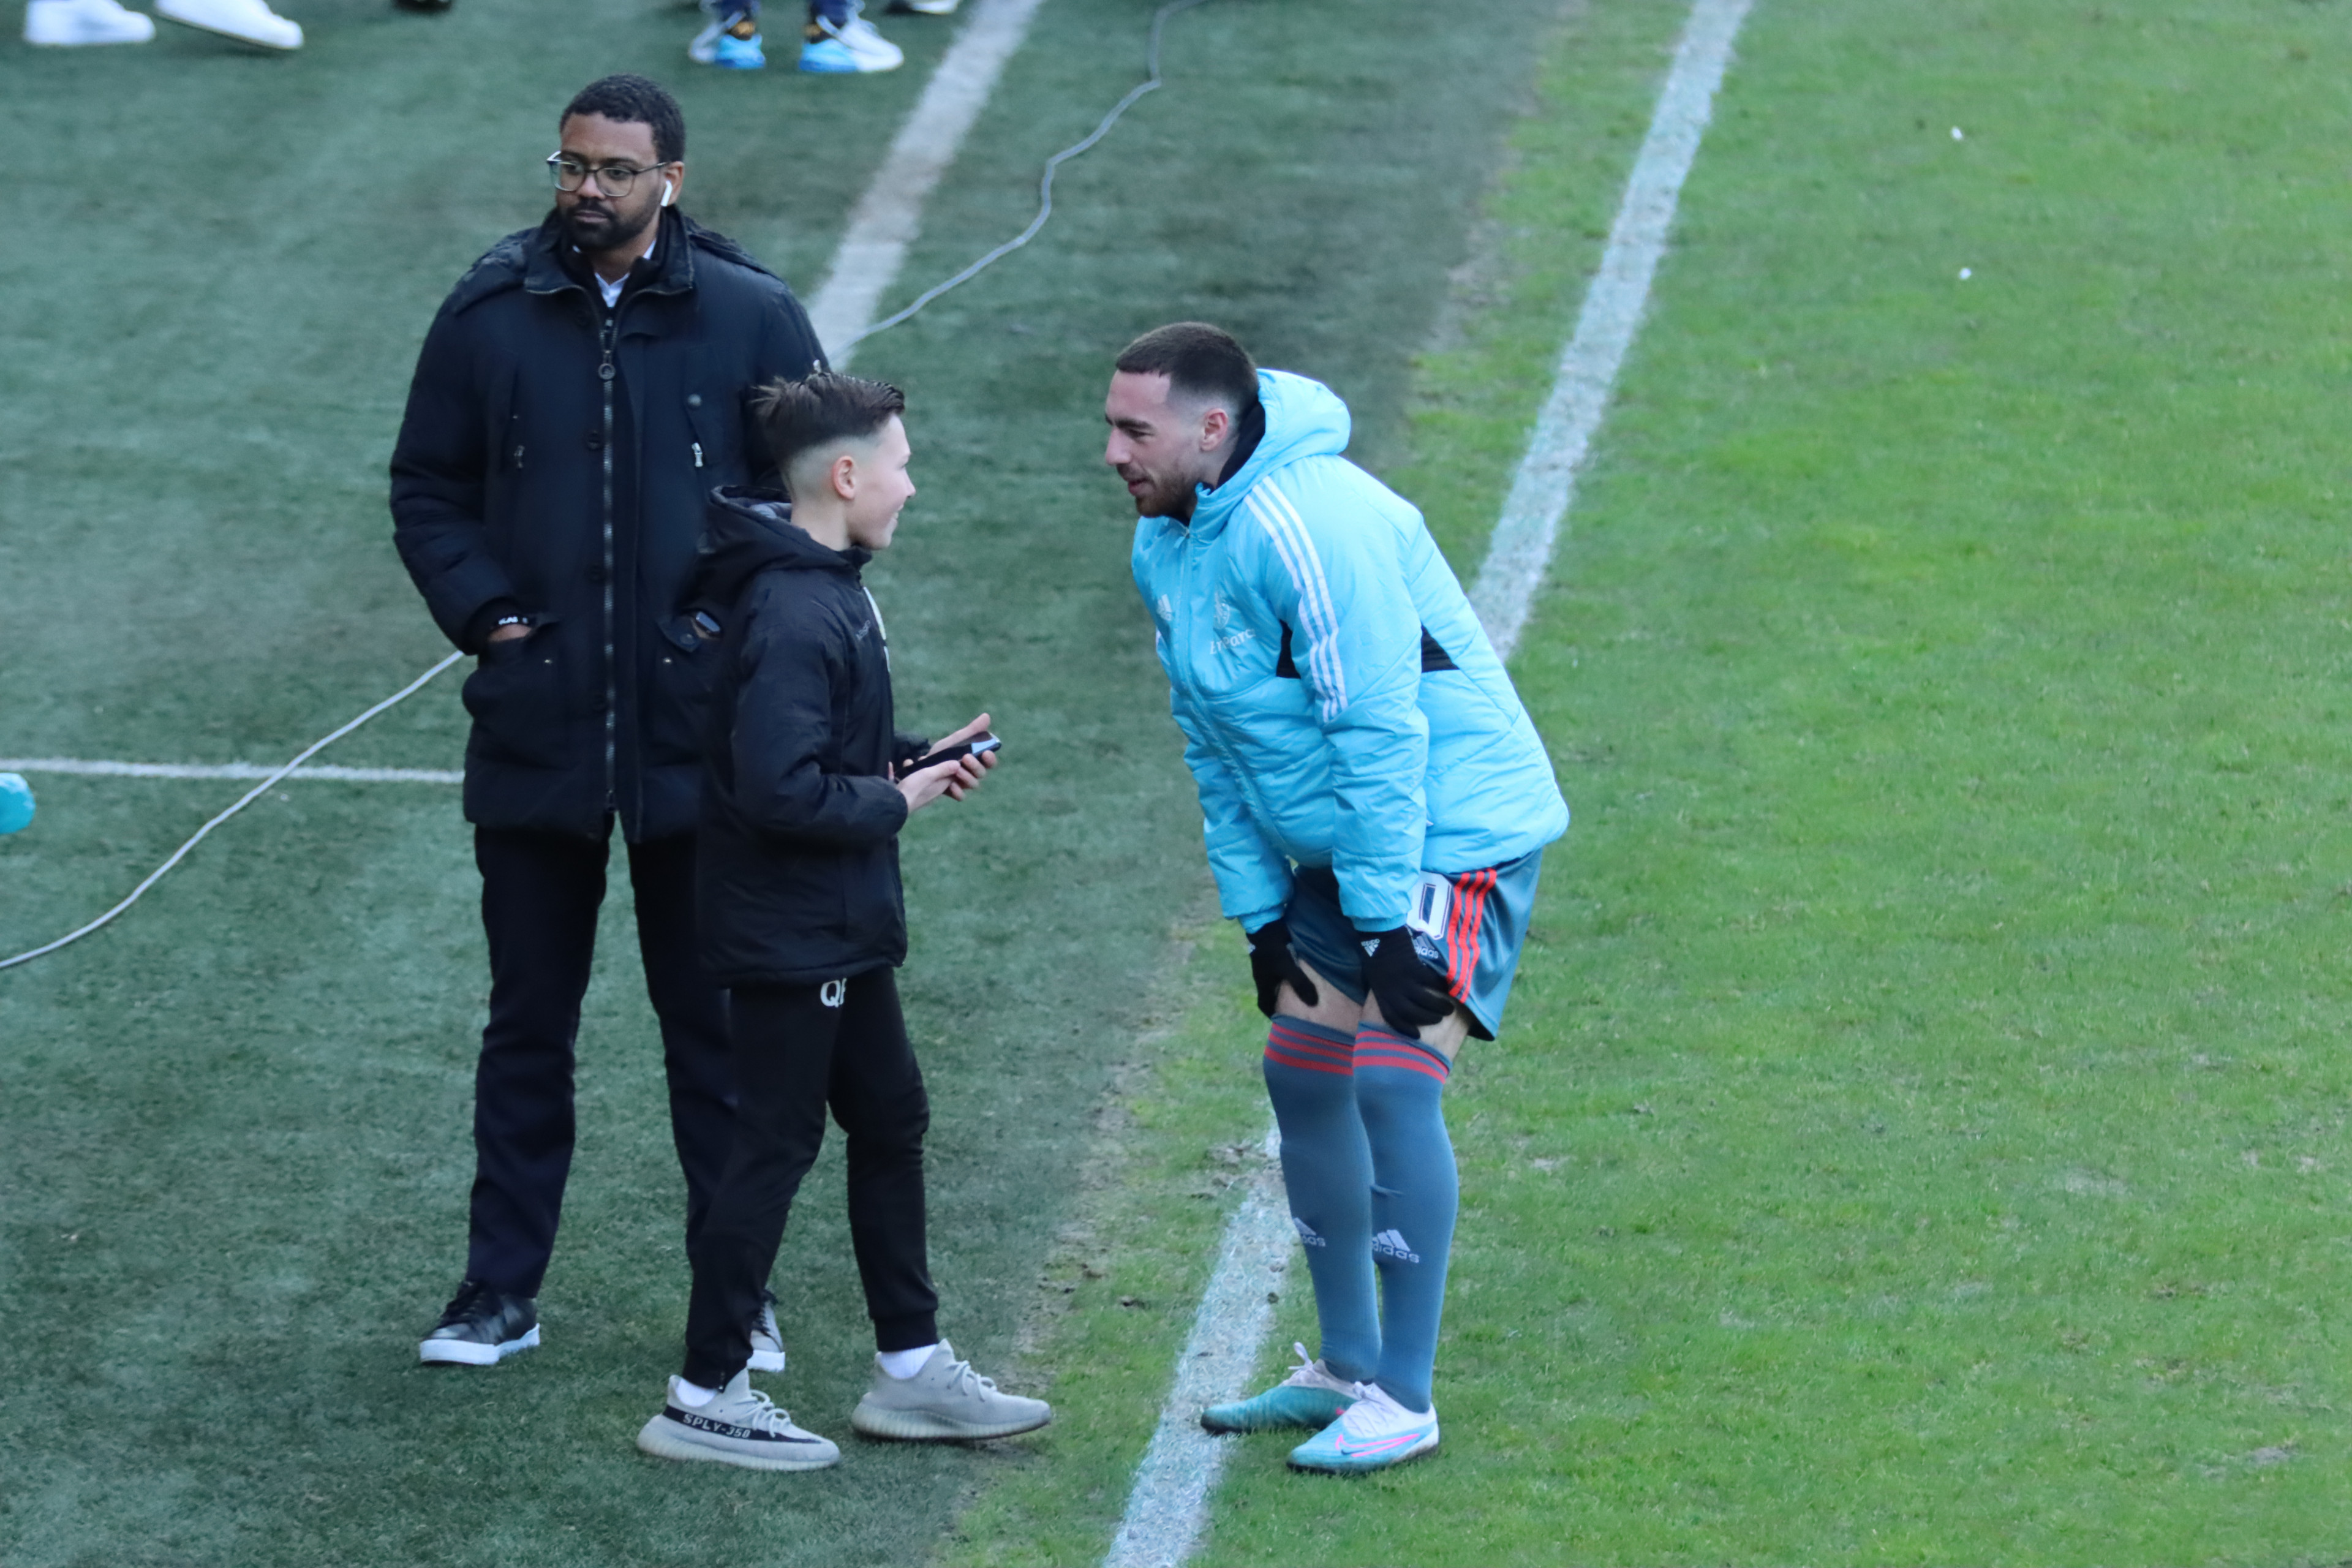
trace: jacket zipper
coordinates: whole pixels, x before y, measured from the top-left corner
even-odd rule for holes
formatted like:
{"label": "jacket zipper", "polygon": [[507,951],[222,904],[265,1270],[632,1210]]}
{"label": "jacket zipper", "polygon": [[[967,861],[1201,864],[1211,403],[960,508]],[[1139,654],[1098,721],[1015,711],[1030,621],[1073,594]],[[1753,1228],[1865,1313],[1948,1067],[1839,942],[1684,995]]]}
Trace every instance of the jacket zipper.
{"label": "jacket zipper", "polygon": [[603,640],[604,687],[604,758],[606,784],[605,811],[617,811],[617,693],[614,620],[616,547],[614,517],[615,349],[618,311],[607,312],[601,335],[602,357],[598,371],[603,391],[602,488],[603,499]]}
{"label": "jacket zipper", "polygon": [[[1190,650],[1179,636],[1175,665],[1183,674],[1174,678],[1181,682],[1206,739],[1224,763],[1265,836],[1271,820],[1258,794],[1254,777],[1241,765],[1228,745],[1221,723],[1189,677],[1192,668]],[[1190,605],[1193,560],[1200,542],[1186,527],[1181,558],[1178,607]],[[1178,636],[1180,620],[1171,615],[1171,636]],[[1182,616],[1182,622],[1189,623],[1191,616]]]}

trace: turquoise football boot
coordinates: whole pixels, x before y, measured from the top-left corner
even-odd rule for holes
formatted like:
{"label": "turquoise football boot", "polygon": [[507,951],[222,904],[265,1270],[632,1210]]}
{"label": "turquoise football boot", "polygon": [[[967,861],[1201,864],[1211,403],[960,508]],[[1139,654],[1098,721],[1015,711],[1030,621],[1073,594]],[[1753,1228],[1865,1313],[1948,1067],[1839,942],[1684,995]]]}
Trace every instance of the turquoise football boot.
{"label": "turquoise football boot", "polygon": [[1435,1450],[1439,1445],[1439,1429],[1434,1409],[1418,1414],[1407,1411],[1376,1384],[1359,1384],[1359,1397],[1322,1432],[1290,1453],[1289,1463],[1293,1468],[1333,1474],[1360,1474],[1391,1468]]}
{"label": "turquoise football boot", "polygon": [[1249,1399],[1208,1406],[1202,1414],[1202,1426],[1211,1433],[1239,1433],[1286,1429],[1319,1430],[1334,1420],[1355,1398],[1356,1384],[1331,1375],[1320,1361],[1307,1358],[1303,1344],[1293,1344],[1300,1362],[1285,1382]]}

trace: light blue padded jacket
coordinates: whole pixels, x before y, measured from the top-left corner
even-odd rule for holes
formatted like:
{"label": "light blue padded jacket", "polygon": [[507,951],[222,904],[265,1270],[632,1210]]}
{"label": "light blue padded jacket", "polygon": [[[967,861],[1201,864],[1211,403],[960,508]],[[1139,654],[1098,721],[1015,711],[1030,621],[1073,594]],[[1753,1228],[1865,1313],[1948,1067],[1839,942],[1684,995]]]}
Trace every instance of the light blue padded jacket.
{"label": "light blue padded jacket", "polygon": [[1207,849],[1224,914],[1254,929],[1288,906],[1294,863],[1335,870],[1344,913],[1365,932],[1405,925],[1412,889],[1423,870],[1455,873],[1508,863],[1559,837],[1570,819],[1543,745],[1467,600],[1416,509],[1342,457],[1352,428],[1347,406],[1325,385],[1288,373],[1259,373],[1266,431],[1247,463],[1221,487],[1200,489],[1190,525],[1164,517],[1139,520],[1131,557],[1202,805]]}

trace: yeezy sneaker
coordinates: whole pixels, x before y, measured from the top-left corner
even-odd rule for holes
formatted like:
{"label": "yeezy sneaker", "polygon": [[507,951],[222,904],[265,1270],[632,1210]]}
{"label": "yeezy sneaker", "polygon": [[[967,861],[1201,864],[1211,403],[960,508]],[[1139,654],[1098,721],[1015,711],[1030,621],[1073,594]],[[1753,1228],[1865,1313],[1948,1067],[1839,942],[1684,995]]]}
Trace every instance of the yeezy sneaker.
{"label": "yeezy sneaker", "polygon": [[291,51],[301,47],[304,37],[299,25],[275,13],[261,0],[156,0],[156,15],[181,24],[265,47]]}
{"label": "yeezy sneaker", "polygon": [[23,35],[26,44],[47,47],[73,47],[147,42],[154,36],[152,18],[125,9],[114,0],[27,0]]}
{"label": "yeezy sneaker", "polygon": [[1211,1433],[1243,1433],[1293,1428],[1318,1431],[1335,1420],[1354,1400],[1357,1384],[1332,1375],[1319,1359],[1307,1358],[1303,1343],[1293,1344],[1301,1362],[1283,1383],[1247,1400],[1212,1405],[1203,1410],[1200,1424]]}
{"label": "yeezy sneaker", "polygon": [[850,17],[840,25],[822,18],[812,18],[802,51],[799,68],[804,72],[822,74],[878,73],[898,68],[904,63],[903,51],[885,38],[862,16],[862,0],[852,0]]}
{"label": "yeezy sneaker", "polygon": [[751,1330],[750,1370],[772,1373],[785,1371],[787,1359],[773,1310],[775,1300],[772,1291],[762,1289],[760,1310]]}
{"label": "yeezy sneaker", "polygon": [[793,1471],[827,1468],[838,1462],[840,1450],[829,1440],[801,1428],[766,1395],[749,1387],[749,1368],[740,1372],[708,1403],[696,1408],[686,1405],[677,1393],[678,1379],[672,1377],[666,1407],[639,1431],[635,1446],[647,1454],[676,1460],[719,1462],[754,1469]]}
{"label": "yeezy sneaker", "polygon": [[1053,1414],[1047,1402],[1001,1393],[992,1379],[975,1374],[967,1363],[954,1359],[951,1344],[942,1341],[913,1378],[894,1379],[877,1363],[869,1388],[852,1414],[852,1426],[870,1437],[919,1441],[972,1440],[1007,1436],[1049,1425]]}
{"label": "yeezy sneaker", "polygon": [[1288,1458],[1293,1468],[1337,1474],[1358,1474],[1389,1468],[1437,1449],[1440,1431],[1433,1408],[1419,1415],[1406,1411],[1375,1384],[1356,1384],[1356,1400],[1317,1436],[1292,1450]]}
{"label": "yeezy sneaker", "polygon": [[491,1365],[518,1352],[539,1345],[541,1338],[533,1299],[498,1292],[476,1281],[467,1280],[419,1349],[420,1362],[437,1364]]}
{"label": "yeezy sneaker", "polygon": [[890,0],[885,10],[889,14],[908,14],[940,16],[952,15],[957,9],[959,0]]}

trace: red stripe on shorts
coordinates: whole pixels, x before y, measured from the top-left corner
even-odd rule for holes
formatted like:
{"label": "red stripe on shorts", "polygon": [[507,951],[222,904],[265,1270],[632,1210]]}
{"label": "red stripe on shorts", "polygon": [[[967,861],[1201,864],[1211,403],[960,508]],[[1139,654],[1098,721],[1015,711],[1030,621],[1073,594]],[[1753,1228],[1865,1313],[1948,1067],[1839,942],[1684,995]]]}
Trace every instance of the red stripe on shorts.
{"label": "red stripe on shorts", "polygon": [[1456,881],[1447,938],[1449,988],[1458,1001],[1466,997],[1472,988],[1481,945],[1480,939],[1486,892],[1495,885],[1496,873],[1492,868],[1472,872]]}

